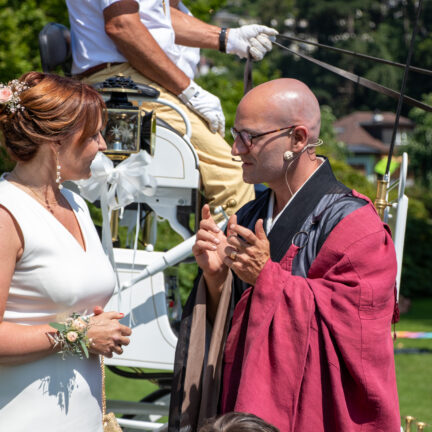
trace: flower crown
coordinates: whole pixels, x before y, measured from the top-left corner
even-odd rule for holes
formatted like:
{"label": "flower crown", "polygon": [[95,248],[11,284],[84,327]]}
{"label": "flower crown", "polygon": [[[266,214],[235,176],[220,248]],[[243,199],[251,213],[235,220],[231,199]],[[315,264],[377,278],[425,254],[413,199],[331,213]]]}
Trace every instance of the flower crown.
{"label": "flower crown", "polygon": [[26,90],[29,88],[27,84],[23,83],[16,79],[9,82],[8,85],[0,84],[0,105],[6,105],[8,110],[12,114],[19,110],[23,111],[25,107],[21,105],[20,94],[21,92]]}

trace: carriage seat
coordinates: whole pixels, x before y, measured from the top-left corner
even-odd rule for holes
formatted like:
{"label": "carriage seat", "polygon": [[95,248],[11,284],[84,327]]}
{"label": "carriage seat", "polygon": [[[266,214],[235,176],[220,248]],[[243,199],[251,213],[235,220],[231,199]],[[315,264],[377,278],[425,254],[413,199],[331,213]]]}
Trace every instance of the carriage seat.
{"label": "carriage seat", "polygon": [[57,23],[47,23],[39,34],[39,46],[42,70],[47,73],[54,71],[60,65],[66,76],[71,76],[72,53],[71,52],[71,38],[69,29],[64,25]]}

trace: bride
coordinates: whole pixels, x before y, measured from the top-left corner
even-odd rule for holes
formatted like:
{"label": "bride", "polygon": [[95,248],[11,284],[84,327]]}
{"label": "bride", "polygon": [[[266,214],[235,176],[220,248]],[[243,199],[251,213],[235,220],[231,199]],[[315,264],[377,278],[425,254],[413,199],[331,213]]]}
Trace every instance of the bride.
{"label": "bride", "polygon": [[98,93],[90,87],[77,81],[55,75],[31,72],[5,85],[0,85],[0,135],[9,155],[17,162],[12,172],[3,174],[0,181],[0,429],[10,432],[33,431],[37,432],[102,431],[100,354],[109,357],[123,352],[122,346],[128,344],[131,330],[119,322],[123,315],[117,312],[104,312],[93,315],[86,315],[99,306],[105,306],[116,284],[113,271],[105,255],[85,203],[78,195],[61,187],[61,181],[84,179],[90,177],[90,165],[98,151],[106,150],[106,144],[100,133],[104,123],[104,104]]}

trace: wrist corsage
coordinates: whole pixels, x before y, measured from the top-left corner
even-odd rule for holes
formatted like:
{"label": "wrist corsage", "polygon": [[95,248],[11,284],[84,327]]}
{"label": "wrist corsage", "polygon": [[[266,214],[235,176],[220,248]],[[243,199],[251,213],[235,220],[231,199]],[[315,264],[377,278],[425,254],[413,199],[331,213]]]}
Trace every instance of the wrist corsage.
{"label": "wrist corsage", "polygon": [[48,324],[59,332],[53,335],[48,333],[49,337],[53,343],[53,348],[60,346],[60,350],[59,352],[64,358],[67,354],[76,355],[82,358],[84,354],[85,358],[89,358],[89,354],[88,349],[90,345],[90,342],[87,336],[87,332],[89,327],[89,317],[84,317],[79,314],[74,312],[65,322],[52,322]]}

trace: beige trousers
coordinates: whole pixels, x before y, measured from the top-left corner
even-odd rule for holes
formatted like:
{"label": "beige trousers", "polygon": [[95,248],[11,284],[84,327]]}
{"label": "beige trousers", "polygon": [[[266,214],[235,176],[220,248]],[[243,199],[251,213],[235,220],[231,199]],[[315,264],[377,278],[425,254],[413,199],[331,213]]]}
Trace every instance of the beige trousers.
{"label": "beige trousers", "polygon": [[[192,134],[191,141],[198,155],[200,163],[200,171],[206,200],[209,204],[212,210],[217,206],[225,204],[231,199],[235,199],[236,205],[227,209],[227,213],[231,214],[255,197],[253,186],[243,182],[241,163],[232,161],[231,148],[227,142],[217,133],[212,133],[203,119],[192,111],[174,95],[159,85],[145,78],[127,63],[122,64],[110,66],[82,80],[90,84],[101,82],[110,77],[120,73],[138,83],[149,85],[160,91],[160,97],[180,106],[186,112],[192,127]],[[181,133],[184,134],[185,130],[184,124],[179,114],[167,106],[154,103],[147,103],[142,106],[147,110],[155,110],[157,117],[164,120]]]}

